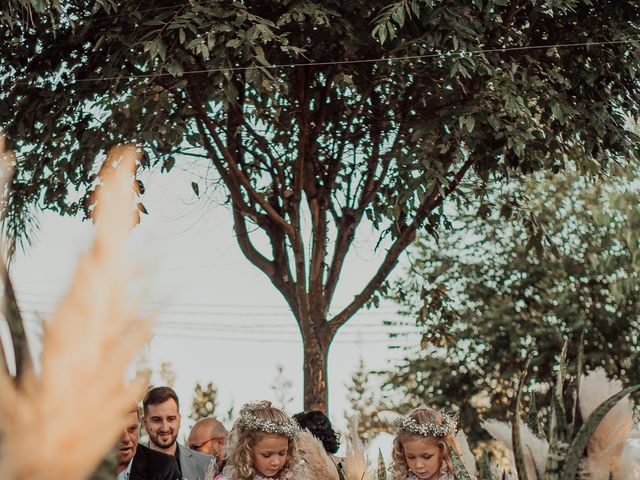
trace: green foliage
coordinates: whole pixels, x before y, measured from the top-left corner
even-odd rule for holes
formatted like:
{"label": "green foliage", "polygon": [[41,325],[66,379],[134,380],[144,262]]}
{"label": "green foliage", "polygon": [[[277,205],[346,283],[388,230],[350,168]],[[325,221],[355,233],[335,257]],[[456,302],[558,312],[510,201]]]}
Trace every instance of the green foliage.
{"label": "green foliage", "polygon": [[[574,48],[549,48],[502,53],[494,49],[534,45],[636,38],[638,10],[636,2],[522,2],[514,9],[495,2],[455,2],[445,7],[436,2],[407,0],[391,3],[384,1],[285,2],[276,0],[249,3],[234,1],[184,3],[176,1],[159,5],[151,0],[114,2],[59,0],[60,20],[44,15],[29,27],[3,31],[4,49],[20,45],[5,56],[7,73],[0,81],[0,100],[5,107],[0,123],[20,152],[12,214],[16,215],[13,233],[20,234],[26,203],[70,214],[83,212],[82,199],[74,201],[70,187],[87,188],[94,181],[93,163],[106,146],[118,141],[138,141],[147,152],[146,165],[165,165],[177,153],[218,148],[209,130],[214,124],[232,152],[235,139],[242,142],[242,171],[262,196],[272,191],[287,215],[282,193],[292,189],[291,169],[303,144],[320,187],[329,189],[332,201],[347,207],[343,197],[358,198],[363,173],[377,164],[380,175],[376,201],[366,205],[366,214],[377,225],[407,221],[433,188],[450,182],[456,166],[469,157],[483,177],[515,167],[525,171],[561,167],[568,158],[579,159],[585,168],[598,168],[610,160],[635,155],[635,136],[624,129],[623,112],[636,117],[635,76],[639,57],[624,44]],[[404,61],[349,63],[354,60],[436,54]],[[440,53],[481,49],[489,51],[475,55],[452,55]],[[270,68],[274,65],[322,64],[322,66]],[[213,122],[202,131],[205,115]],[[24,5],[47,3],[21,0]]]}
{"label": "green foliage", "polygon": [[483,449],[481,457],[479,461],[478,470],[479,474],[478,476],[479,480],[492,480],[493,478],[489,457],[486,449]]}
{"label": "green foliage", "polygon": [[376,479],[379,480],[387,480],[387,470],[383,455],[381,450],[379,450],[378,453],[378,457],[376,473]]}
{"label": "green foliage", "polygon": [[[565,438],[572,432],[571,422],[566,424],[564,399],[574,388],[565,394],[560,381],[554,395],[544,395],[544,379],[575,374],[576,365],[557,367],[554,355],[568,338],[567,352],[573,359],[583,355],[585,367],[602,366],[609,374],[629,383],[640,383],[640,372],[631,366],[637,363],[639,348],[638,330],[640,314],[638,254],[640,225],[635,207],[640,201],[637,190],[637,175],[631,170],[624,175],[610,180],[589,180],[571,173],[554,179],[534,177],[522,188],[514,187],[490,198],[492,213],[488,213],[484,203],[459,204],[451,231],[442,232],[438,244],[424,237],[420,239],[413,256],[411,272],[397,285],[399,293],[395,296],[408,316],[424,328],[423,349],[408,354],[409,360],[389,375],[389,387],[407,393],[407,403],[413,405],[427,398],[436,403],[461,405],[461,423],[470,429],[471,437],[479,437],[479,417],[505,417],[516,393],[512,385],[523,369],[527,352],[533,351],[531,367],[535,378],[542,378],[542,384],[524,391],[524,399],[540,405],[543,413],[551,406],[559,411],[557,420]],[[531,236],[539,237],[531,246]],[[584,334],[584,349],[580,346]]]}
{"label": "green foliage", "polygon": [[517,473],[517,477],[522,480],[528,480],[528,477],[525,465],[522,440],[520,426],[521,398],[527,375],[530,361],[530,356],[528,359],[523,373],[519,380],[514,407],[512,427],[512,442],[515,461],[515,469]]}
{"label": "green foliage", "polygon": [[[536,470],[536,478],[543,480],[574,480],[584,475],[578,473],[578,467],[580,462],[584,457],[588,442],[607,413],[623,398],[640,389],[640,384],[626,388],[613,395],[598,405],[584,422],[579,419],[570,419],[565,413],[553,408],[549,411],[551,416],[555,417],[558,421],[549,420],[550,430],[549,435],[550,439],[546,470],[543,476],[541,471]],[[521,393],[525,382],[526,370],[518,383],[518,392],[513,406],[514,414],[512,422],[513,436],[513,450],[518,478],[526,479],[525,459],[520,437],[520,409]],[[556,381],[553,394],[554,400],[562,391],[562,386],[565,382],[565,365],[566,343],[560,358],[559,370],[561,373]],[[480,463],[480,479],[497,479],[491,472],[487,455],[484,451]],[[575,420],[579,427],[576,433],[565,431],[563,426]],[[611,455],[621,455],[620,451],[611,453]],[[606,449],[607,445],[600,445],[599,448]],[[576,403],[580,403],[580,398],[575,398]],[[566,445],[562,448],[558,448],[561,443]],[[562,467],[560,472],[558,466]]]}
{"label": "green foliage", "polygon": [[291,392],[293,386],[293,382],[290,377],[286,374],[284,366],[281,362],[276,365],[276,376],[271,384],[271,388],[277,405],[287,410],[294,398]]}
{"label": "green foliage", "polygon": [[379,396],[375,394],[376,389],[372,384],[370,380],[370,375],[362,358],[360,358],[357,369],[352,376],[352,381],[348,388],[348,392],[347,399],[349,403],[349,411],[345,413],[348,423],[357,425],[357,433],[359,437],[365,445],[378,434],[381,432],[388,432],[392,430],[389,424],[380,420],[377,415],[377,412],[385,409],[380,402]]}
{"label": "green foliage", "polygon": [[216,386],[210,381],[204,388],[200,383],[196,383],[192,404],[191,412],[189,416],[194,422],[204,418],[215,417],[215,413],[217,405],[217,399],[218,391]]}
{"label": "green foliage", "polygon": [[471,480],[471,477],[467,471],[458,453],[454,449],[450,449],[450,453],[453,464],[454,470],[454,478],[457,480]]}
{"label": "green foliage", "polygon": [[[59,0],[56,8],[27,22],[0,23],[0,57],[4,62],[0,81],[0,122],[17,154],[16,174],[12,183],[5,228],[11,237],[27,237],[32,206],[71,215],[87,215],[102,151],[113,143],[135,142],[145,150],[140,167],[169,171],[182,156],[204,157],[214,165],[234,213],[235,236],[245,256],[265,274],[286,299],[303,332],[308,369],[319,368],[337,330],[376,294],[419,229],[435,236],[448,223],[444,201],[453,198],[480,198],[487,208],[486,193],[523,174],[541,170],[557,172],[573,161],[584,171],[607,171],[612,164],[636,160],[638,139],[625,125],[639,116],[637,73],[640,57],[626,40],[638,38],[640,7],[636,1],[507,2],[350,0],[292,1],[282,0],[197,2],[141,0]],[[344,310],[327,319],[343,266],[355,236],[370,226],[387,253],[376,271]],[[324,404],[326,399],[308,397],[324,391],[324,373],[307,371],[304,376],[319,383],[305,391],[305,404]],[[261,251],[251,237],[266,233],[269,245]],[[302,224],[310,216],[309,239]],[[589,46],[560,46],[587,42]],[[540,234],[535,222],[529,228]]]}

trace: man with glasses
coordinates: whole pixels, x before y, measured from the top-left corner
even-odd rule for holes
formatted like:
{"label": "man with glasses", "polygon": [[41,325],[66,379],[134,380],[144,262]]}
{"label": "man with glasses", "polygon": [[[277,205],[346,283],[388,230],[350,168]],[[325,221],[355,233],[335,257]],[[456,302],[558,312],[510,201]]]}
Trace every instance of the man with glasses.
{"label": "man with glasses", "polygon": [[227,438],[227,432],[223,424],[219,421],[213,418],[206,418],[198,421],[192,428],[188,438],[188,445],[190,449],[206,454],[215,456],[218,475],[215,478],[221,477],[225,462],[225,453]]}

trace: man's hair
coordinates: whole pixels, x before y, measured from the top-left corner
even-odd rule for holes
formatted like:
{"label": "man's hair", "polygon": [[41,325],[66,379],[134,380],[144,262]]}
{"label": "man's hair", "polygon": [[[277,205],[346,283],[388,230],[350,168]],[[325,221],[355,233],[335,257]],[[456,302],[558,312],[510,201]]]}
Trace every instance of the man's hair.
{"label": "man's hair", "polygon": [[148,405],[155,405],[163,403],[171,399],[175,401],[179,411],[179,401],[177,395],[173,389],[169,387],[164,386],[162,387],[154,387],[147,391],[143,399],[143,410],[145,415],[149,414],[148,413]]}

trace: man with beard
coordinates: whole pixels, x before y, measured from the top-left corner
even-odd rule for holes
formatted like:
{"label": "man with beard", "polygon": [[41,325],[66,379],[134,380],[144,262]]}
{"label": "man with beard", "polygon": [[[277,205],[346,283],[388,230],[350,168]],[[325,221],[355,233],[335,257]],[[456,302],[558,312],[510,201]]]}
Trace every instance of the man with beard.
{"label": "man with beard", "polygon": [[138,444],[139,432],[139,419],[137,407],[134,406],[129,413],[127,424],[120,437],[117,449],[117,465],[118,480],[176,480],[181,477],[173,457],[152,450],[147,447]]}
{"label": "man with beard", "polygon": [[142,422],[149,436],[150,441],[149,446],[152,450],[174,456],[183,480],[211,480],[215,473],[215,464],[212,456],[193,451],[186,447],[176,442],[180,426],[179,402],[175,391],[169,387],[155,387],[148,391],[143,400],[143,413]]}

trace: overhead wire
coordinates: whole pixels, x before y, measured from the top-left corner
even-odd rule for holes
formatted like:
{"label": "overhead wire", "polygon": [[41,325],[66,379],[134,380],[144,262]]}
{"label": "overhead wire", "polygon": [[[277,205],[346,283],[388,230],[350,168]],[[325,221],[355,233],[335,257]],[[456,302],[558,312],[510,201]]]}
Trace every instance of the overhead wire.
{"label": "overhead wire", "polygon": [[[640,38],[630,38],[620,40],[576,42],[553,44],[547,44],[467,50],[458,50],[438,53],[392,57],[379,57],[363,59],[340,60],[316,62],[300,62],[284,64],[239,66],[235,67],[219,67],[208,69],[185,71],[180,75],[167,72],[95,77],[76,79],[72,81],[52,81],[58,87],[70,86],[80,83],[119,80],[124,80],[165,77],[181,78],[182,76],[212,73],[222,73],[253,70],[270,70],[287,68],[343,65],[354,64],[387,62],[392,63],[404,61],[434,58],[442,58],[456,56],[462,57],[490,53],[502,53],[543,49],[562,48],[560,49],[621,44],[635,44],[640,42]],[[27,85],[31,83],[18,81],[9,83],[9,85]]]}

